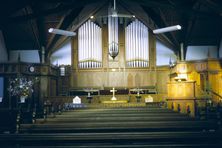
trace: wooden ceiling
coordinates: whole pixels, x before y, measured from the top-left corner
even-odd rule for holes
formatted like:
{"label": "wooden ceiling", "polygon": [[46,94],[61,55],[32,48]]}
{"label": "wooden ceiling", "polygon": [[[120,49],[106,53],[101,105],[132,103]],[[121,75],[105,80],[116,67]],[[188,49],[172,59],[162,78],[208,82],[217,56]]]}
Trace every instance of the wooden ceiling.
{"label": "wooden ceiling", "polygon": [[[85,21],[92,15],[98,16],[103,14],[105,9],[107,9],[109,5],[113,3],[113,0],[21,0],[17,1],[13,0],[4,0],[0,2],[0,28],[3,32],[6,44],[8,50],[17,50],[36,49],[40,50],[43,45],[46,49],[47,53],[49,53],[55,49],[61,43],[66,39],[66,37],[57,35],[49,34],[47,30],[51,27],[74,31]],[[218,46],[222,37],[222,0],[117,0],[117,9],[125,13],[133,14],[147,25],[151,30],[154,29],[179,24],[182,26],[182,30],[163,34],[157,37],[162,40],[177,51],[179,50],[180,43],[184,42],[185,46],[192,45],[214,45]]]}

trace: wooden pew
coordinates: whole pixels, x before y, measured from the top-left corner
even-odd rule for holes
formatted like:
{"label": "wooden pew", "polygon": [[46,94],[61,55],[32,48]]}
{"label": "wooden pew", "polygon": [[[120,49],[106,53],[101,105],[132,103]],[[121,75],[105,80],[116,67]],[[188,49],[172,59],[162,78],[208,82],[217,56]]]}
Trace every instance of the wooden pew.
{"label": "wooden pew", "polygon": [[16,121],[18,112],[17,110],[1,109],[0,112],[0,120],[1,118],[0,127],[0,133],[4,133],[5,132],[10,133],[14,133],[16,130]]}

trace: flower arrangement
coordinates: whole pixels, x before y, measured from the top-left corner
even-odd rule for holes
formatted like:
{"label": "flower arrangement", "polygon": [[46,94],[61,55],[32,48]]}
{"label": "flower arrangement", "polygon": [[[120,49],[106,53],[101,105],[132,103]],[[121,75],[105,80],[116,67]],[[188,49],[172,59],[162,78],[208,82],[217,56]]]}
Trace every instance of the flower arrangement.
{"label": "flower arrangement", "polygon": [[10,83],[8,90],[11,94],[13,96],[20,96],[20,97],[22,96],[26,98],[33,93],[33,88],[34,82],[35,84],[38,80],[37,78],[29,80],[25,77],[20,77],[20,76],[14,79],[12,79],[8,82]]}

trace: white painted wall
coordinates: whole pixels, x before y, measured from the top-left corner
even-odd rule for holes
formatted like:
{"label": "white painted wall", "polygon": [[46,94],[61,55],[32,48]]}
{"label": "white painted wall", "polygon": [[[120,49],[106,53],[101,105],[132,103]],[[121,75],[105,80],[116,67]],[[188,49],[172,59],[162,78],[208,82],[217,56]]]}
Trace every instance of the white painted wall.
{"label": "white painted wall", "polygon": [[51,55],[50,60],[52,65],[71,65],[71,42],[69,42],[65,44]]}
{"label": "white painted wall", "polygon": [[10,52],[10,57],[9,55],[10,62],[18,62],[18,59],[20,55],[20,60],[21,62],[32,63],[40,63],[40,58],[38,50],[13,50],[11,51]]}
{"label": "white painted wall", "polygon": [[209,55],[209,58],[217,58],[218,56],[218,50],[217,46],[188,46],[187,48],[186,59],[187,61],[196,60],[200,60],[207,59]]}
{"label": "white painted wall", "polygon": [[8,60],[8,55],[7,50],[5,44],[4,37],[2,32],[0,29],[0,63],[7,62]]}
{"label": "white painted wall", "polygon": [[[3,97],[4,96],[4,78],[3,77],[0,77],[0,100],[1,100]],[[1,102],[1,101],[0,101]]]}
{"label": "white painted wall", "polygon": [[171,62],[176,62],[177,58],[177,57],[172,50],[172,49],[169,48],[162,43],[158,40],[156,42],[156,60],[157,60],[156,62],[157,66],[169,65],[170,58],[171,58]]}
{"label": "white painted wall", "polygon": [[222,58],[222,38],[220,43],[219,50],[219,58]]}

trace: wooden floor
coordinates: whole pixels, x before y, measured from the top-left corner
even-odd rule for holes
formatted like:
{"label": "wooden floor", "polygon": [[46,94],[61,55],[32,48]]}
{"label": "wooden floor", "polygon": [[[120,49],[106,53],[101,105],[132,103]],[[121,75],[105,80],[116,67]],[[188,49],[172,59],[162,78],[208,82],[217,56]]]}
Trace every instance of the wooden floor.
{"label": "wooden floor", "polygon": [[155,107],[131,107],[129,108],[107,108],[97,109],[93,108],[89,109],[81,109],[63,112],[62,114],[55,117],[48,118],[46,122],[42,119],[37,120],[37,124],[25,124],[21,125],[20,132],[19,134],[4,134],[0,135],[0,139],[1,147],[13,147],[42,148],[48,147],[55,148],[62,148],[79,147],[83,148],[120,147],[220,147],[222,143],[221,133],[215,121],[201,121],[163,108]]}

